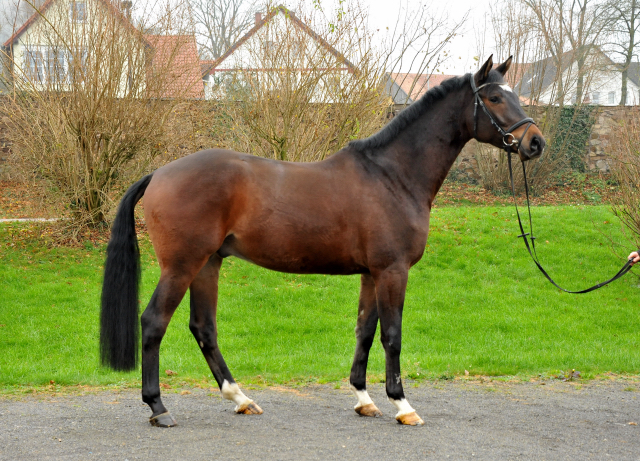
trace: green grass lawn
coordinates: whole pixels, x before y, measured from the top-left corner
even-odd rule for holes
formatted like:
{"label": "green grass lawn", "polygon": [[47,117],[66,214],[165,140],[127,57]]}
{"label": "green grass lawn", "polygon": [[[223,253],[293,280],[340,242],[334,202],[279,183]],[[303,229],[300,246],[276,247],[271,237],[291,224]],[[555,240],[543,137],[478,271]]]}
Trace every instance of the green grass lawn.
{"label": "green grass lawn", "polygon": [[[533,265],[518,235],[514,211],[511,207],[436,208],[432,215],[430,238],[424,257],[411,271],[404,313],[402,362],[404,375],[415,379],[454,376],[468,370],[471,374],[532,376],[576,368],[587,378],[607,371],[632,375],[640,373],[640,331],[638,279],[634,274],[592,293],[581,295],[564,294],[548,283]],[[0,228],[0,387],[41,386],[49,383],[101,385],[136,382],[140,372],[116,373],[99,366],[98,351],[99,303],[104,247],[46,248],[18,235],[25,230],[25,224],[3,224]],[[312,381],[331,382],[348,377],[355,344],[354,332],[360,276],[303,276],[271,272],[230,257],[222,267],[219,315],[220,349],[238,381],[279,383]],[[533,210],[540,257],[547,270],[561,286],[580,290],[612,276],[624,264],[611,253],[610,241],[623,242],[618,221],[605,206],[574,207],[538,207]],[[180,379],[209,379],[210,373],[188,328],[189,310],[186,298],[173,318],[162,345],[160,368],[176,371]],[[142,306],[147,304],[160,273],[149,243],[141,238],[143,259]],[[374,343],[368,372],[375,379],[383,378],[384,362],[381,343]]]}

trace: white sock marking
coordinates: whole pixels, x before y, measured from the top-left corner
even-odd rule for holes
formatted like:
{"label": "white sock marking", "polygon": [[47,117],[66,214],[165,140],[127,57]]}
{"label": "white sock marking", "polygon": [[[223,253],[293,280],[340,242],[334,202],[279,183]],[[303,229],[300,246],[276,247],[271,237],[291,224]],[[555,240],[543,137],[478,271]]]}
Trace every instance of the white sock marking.
{"label": "white sock marking", "polygon": [[359,391],[352,385],[350,385],[350,388],[354,394],[358,399],[358,403],[356,404],[354,408],[356,409],[360,408],[369,404],[373,404],[373,402],[368,393],[366,390]]}
{"label": "white sock marking", "polygon": [[231,384],[225,379],[221,388],[221,392],[224,398],[228,399],[233,401],[236,405],[235,412],[243,405],[254,402],[250,399],[241,391],[236,383]]}
{"label": "white sock marking", "polygon": [[408,402],[405,398],[399,400],[391,399],[390,397],[389,401],[393,404],[395,405],[398,410],[396,417],[397,418],[401,416],[415,412],[415,411]]}

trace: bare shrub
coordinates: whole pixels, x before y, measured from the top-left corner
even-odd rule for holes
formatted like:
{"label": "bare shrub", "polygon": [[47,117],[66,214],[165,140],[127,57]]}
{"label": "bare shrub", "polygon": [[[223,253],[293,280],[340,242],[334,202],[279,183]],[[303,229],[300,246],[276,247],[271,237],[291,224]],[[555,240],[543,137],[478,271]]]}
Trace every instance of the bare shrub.
{"label": "bare shrub", "polygon": [[[195,42],[184,34],[184,22],[179,10],[173,9],[170,14],[141,14],[135,27],[128,12],[117,10],[108,2],[86,2],[83,10],[70,15],[67,2],[53,2],[48,9],[40,11],[33,26],[13,43],[10,53],[12,91],[1,110],[6,113],[17,164],[26,179],[30,180],[49,200],[66,204],[71,229],[76,232],[84,226],[103,223],[112,205],[111,195],[140,174],[152,159],[167,151],[169,145],[180,140],[168,138],[167,125],[186,96],[193,96],[201,82],[197,67],[193,78],[188,78],[193,69],[183,58],[185,47],[192,46],[195,54]],[[192,85],[176,85],[176,81],[185,82],[185,75]]]}
{"label": "bare shrub", "polygon": [[278,6],[267,6],[266,23],[243,45],[244,49],[229,57],[220,67],[231,70],[214,72],[215,84],[211,90],[217,106],[213,131],[219,145],[270,158],[293,161],[311,161],[320,160],[341,148],[351,140],[371,135],[383,126],[390,114],[391,100],[384,88],[388,72],[401,61],[406,47],[416,46],[419,66],[434,59],[437,47],[432,37],[434,25],[427,23],[428,15],[422,13],[419,33],[405,34],[403,24],[398,25],[395,38],[406,37],[393,43],[386,42],[382,47],[374,47],[374,33],[368,29],[366,8],[355,2],[340,1],[336,11],[326,14],[318,1],[309,7],[302,3],[294,11]]}
{"label": "bare shrub", "polygon": [[636,248],[640,248],[640,126],[640,110],[634,108],[627,119],[621,122],[611,133],[611,138],[617,141],[610,143],[610,154],[612,159],[611,172],[617,182],[621,192],[621,198],[619,203],[613,206],[614,213],[618,216],[629,231],[629,239],[634,242]]}

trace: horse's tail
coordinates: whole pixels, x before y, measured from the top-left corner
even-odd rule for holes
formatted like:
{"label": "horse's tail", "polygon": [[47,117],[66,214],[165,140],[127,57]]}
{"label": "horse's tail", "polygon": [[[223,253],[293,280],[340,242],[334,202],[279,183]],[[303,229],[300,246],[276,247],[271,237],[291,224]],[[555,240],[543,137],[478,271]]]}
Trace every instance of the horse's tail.
{"label": "horse's tail", "polygon": [[116,370],[132,370],[137,366],[139,333],[138,324],[138,288],[140,277],[140,256],[135,227],[134,207],[143,195],[153,175],[147,175],[130,187],[121,200],[117,214],[112,227],[111,237],[107,247],[101,303],[100,332],[100,354],[102,363]]}

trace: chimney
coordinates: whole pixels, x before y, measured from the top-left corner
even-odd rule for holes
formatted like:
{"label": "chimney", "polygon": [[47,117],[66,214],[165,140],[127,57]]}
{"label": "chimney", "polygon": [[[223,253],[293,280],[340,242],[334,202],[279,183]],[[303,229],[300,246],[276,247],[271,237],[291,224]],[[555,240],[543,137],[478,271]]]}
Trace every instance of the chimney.
{"label": "chimney", "polygon": [[121,9],[125,15],[128,19],[131,19],[131,15],[132,1],[123,1],[119,4],[121,5]]}
{"label": "chimney", "polygon": [[258,12],[256,13],[255,14],[255,25],[258,25],[262,20],[262,13]]}

